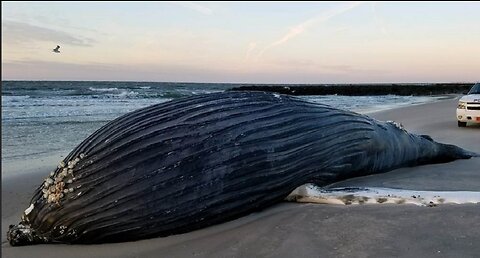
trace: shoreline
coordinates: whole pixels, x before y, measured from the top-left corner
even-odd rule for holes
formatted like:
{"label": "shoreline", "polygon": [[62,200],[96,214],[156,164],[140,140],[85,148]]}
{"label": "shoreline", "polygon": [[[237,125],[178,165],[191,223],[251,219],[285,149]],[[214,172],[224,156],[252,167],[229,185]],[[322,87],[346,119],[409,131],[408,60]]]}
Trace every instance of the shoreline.
{"label": "shoreline", "polygon": [[[446,256],[475,257],[480,251],[478,229],[480,225],[479,205],[464,204],[458,205],[442,205],[432,208],[407,205],[371,205],[349,206],[283,203],[232,221],[188,233],[162,238],[156,238],[132,242],[96,245],[41,245],[21,247],[11,247],[6,241],[6,231],[9,224],[18,223],[21,214],[27,207],[35,189],[49,172],[47,168],[26,168],[26,173],[2,179],[2,254],[6,257],[50,257],[54,256],[73,257],[192,257],[241,257],[262,256],[267,257],[280,256],[285,257],[316,256],[320,253],[325,257],[353,256],[357,257],[373,256],[436,257],[440,254]],[[387,173],[352,179],[337,183],[336,186],[371,186],[423,190],[459,190],[480,191],[480,175],[477,171],[480,166],[480,158],[398,169]],[[367,114],[378,120],[393,120],[403,124],[408,131],[419,134],[427,134],[437,141],[454,144],[480,153],[479,125],[458,129],[455,118],[456,97],[447,99]]]}
{"label": "shoreline", "polygon": [[458,99],[463,95],[459,94],[439,94],[441,95],[426,96],[429,97],[428,101],[424,101],[417,103],[412,103],[404,104],[396,106],[390,106],[383,108],[378,108],[377,110],[373,110],[364,112],[358,112],[360,113],[368,115],[373,115],[376,113],[391,111],[396,109],[400,109],[405,107],[418,106],[434,103],[440,101],[447,100]]}

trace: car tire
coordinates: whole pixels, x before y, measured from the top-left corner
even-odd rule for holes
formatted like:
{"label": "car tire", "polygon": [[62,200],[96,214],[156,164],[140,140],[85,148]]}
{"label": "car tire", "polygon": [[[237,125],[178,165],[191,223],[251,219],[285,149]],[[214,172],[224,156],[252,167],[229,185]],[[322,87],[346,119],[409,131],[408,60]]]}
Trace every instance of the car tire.
{"label": "car tire", "polygon": [[466,127],[467,123],[468,122],[462,122],[458,121],[458,127]]}

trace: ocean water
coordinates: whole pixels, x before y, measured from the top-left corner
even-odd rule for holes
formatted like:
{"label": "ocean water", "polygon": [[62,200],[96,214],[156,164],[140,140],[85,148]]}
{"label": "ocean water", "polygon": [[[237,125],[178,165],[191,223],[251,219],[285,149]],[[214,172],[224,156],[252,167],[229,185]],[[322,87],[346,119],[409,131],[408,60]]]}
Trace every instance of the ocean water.
{"label": "ocean water", "polygon": [[[85,138],[106,123],[128,112],[147,106],[197,94],[206,94],[223,91],[239,85],[229,84],[175,83],[145,82],[83,82],[15,81],[3,81],[2,86],[2,176],[12,170],[18,171],[29,162],[44,162],[48,165],[54,158],[58,161],[68,153]],[[357,97],[328,95],[330,96],[300,96],[308,101],[326,104],[363,113],[406,105],[411,105],[436,100],[432,97],[420,97],[388,95],[384,96],[359,96]],[[53,163],[52,168],[57,164]]]}

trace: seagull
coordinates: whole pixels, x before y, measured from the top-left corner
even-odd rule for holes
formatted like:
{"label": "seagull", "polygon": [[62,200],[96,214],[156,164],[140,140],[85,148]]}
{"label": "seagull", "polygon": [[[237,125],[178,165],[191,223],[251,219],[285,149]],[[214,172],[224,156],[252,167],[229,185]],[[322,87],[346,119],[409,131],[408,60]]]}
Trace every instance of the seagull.
{"label": "seagull", "polygon": [[58,53],[60,53],[59,49],[60,47],[58,44],[57,46],[54,50],[53,48],[53,52]]}

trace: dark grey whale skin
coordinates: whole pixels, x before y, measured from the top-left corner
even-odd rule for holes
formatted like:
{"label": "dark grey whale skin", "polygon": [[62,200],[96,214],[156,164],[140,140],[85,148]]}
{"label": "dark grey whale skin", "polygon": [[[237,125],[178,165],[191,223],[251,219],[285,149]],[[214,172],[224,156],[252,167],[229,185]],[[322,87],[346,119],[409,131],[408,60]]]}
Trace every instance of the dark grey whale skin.
{"label": "dark grey whale skin", "polygon": [[[69,186],[75,191],[66,193],[57,203],[48,203],[42,193],[42,185],[36,191],[31,201],[33,209],[24,215],[20,224],[11,227],[7,235],[11,245],[25,245],[39,243],[60,243],[83,244],[129,241],[187,232],[237,218],[280,202],[295,188],[306,183],[314,183],[321,186],[349,178],[384,172],[401,167],[465,159],[477,155],[455,146],[435,142],[430,137],[411,134],[391,122],[380,122],[366,116],[324,105],[310,103],[290,96],[262,92],[225,92],[194,96],[148,107],[127,114],[112,121],[95,132],[74,149],[65,159],[65,163],[83,154],[82,158],[73,169],[72,181]],[[62,169],[56,168],[55,175],[60,173]]]}

